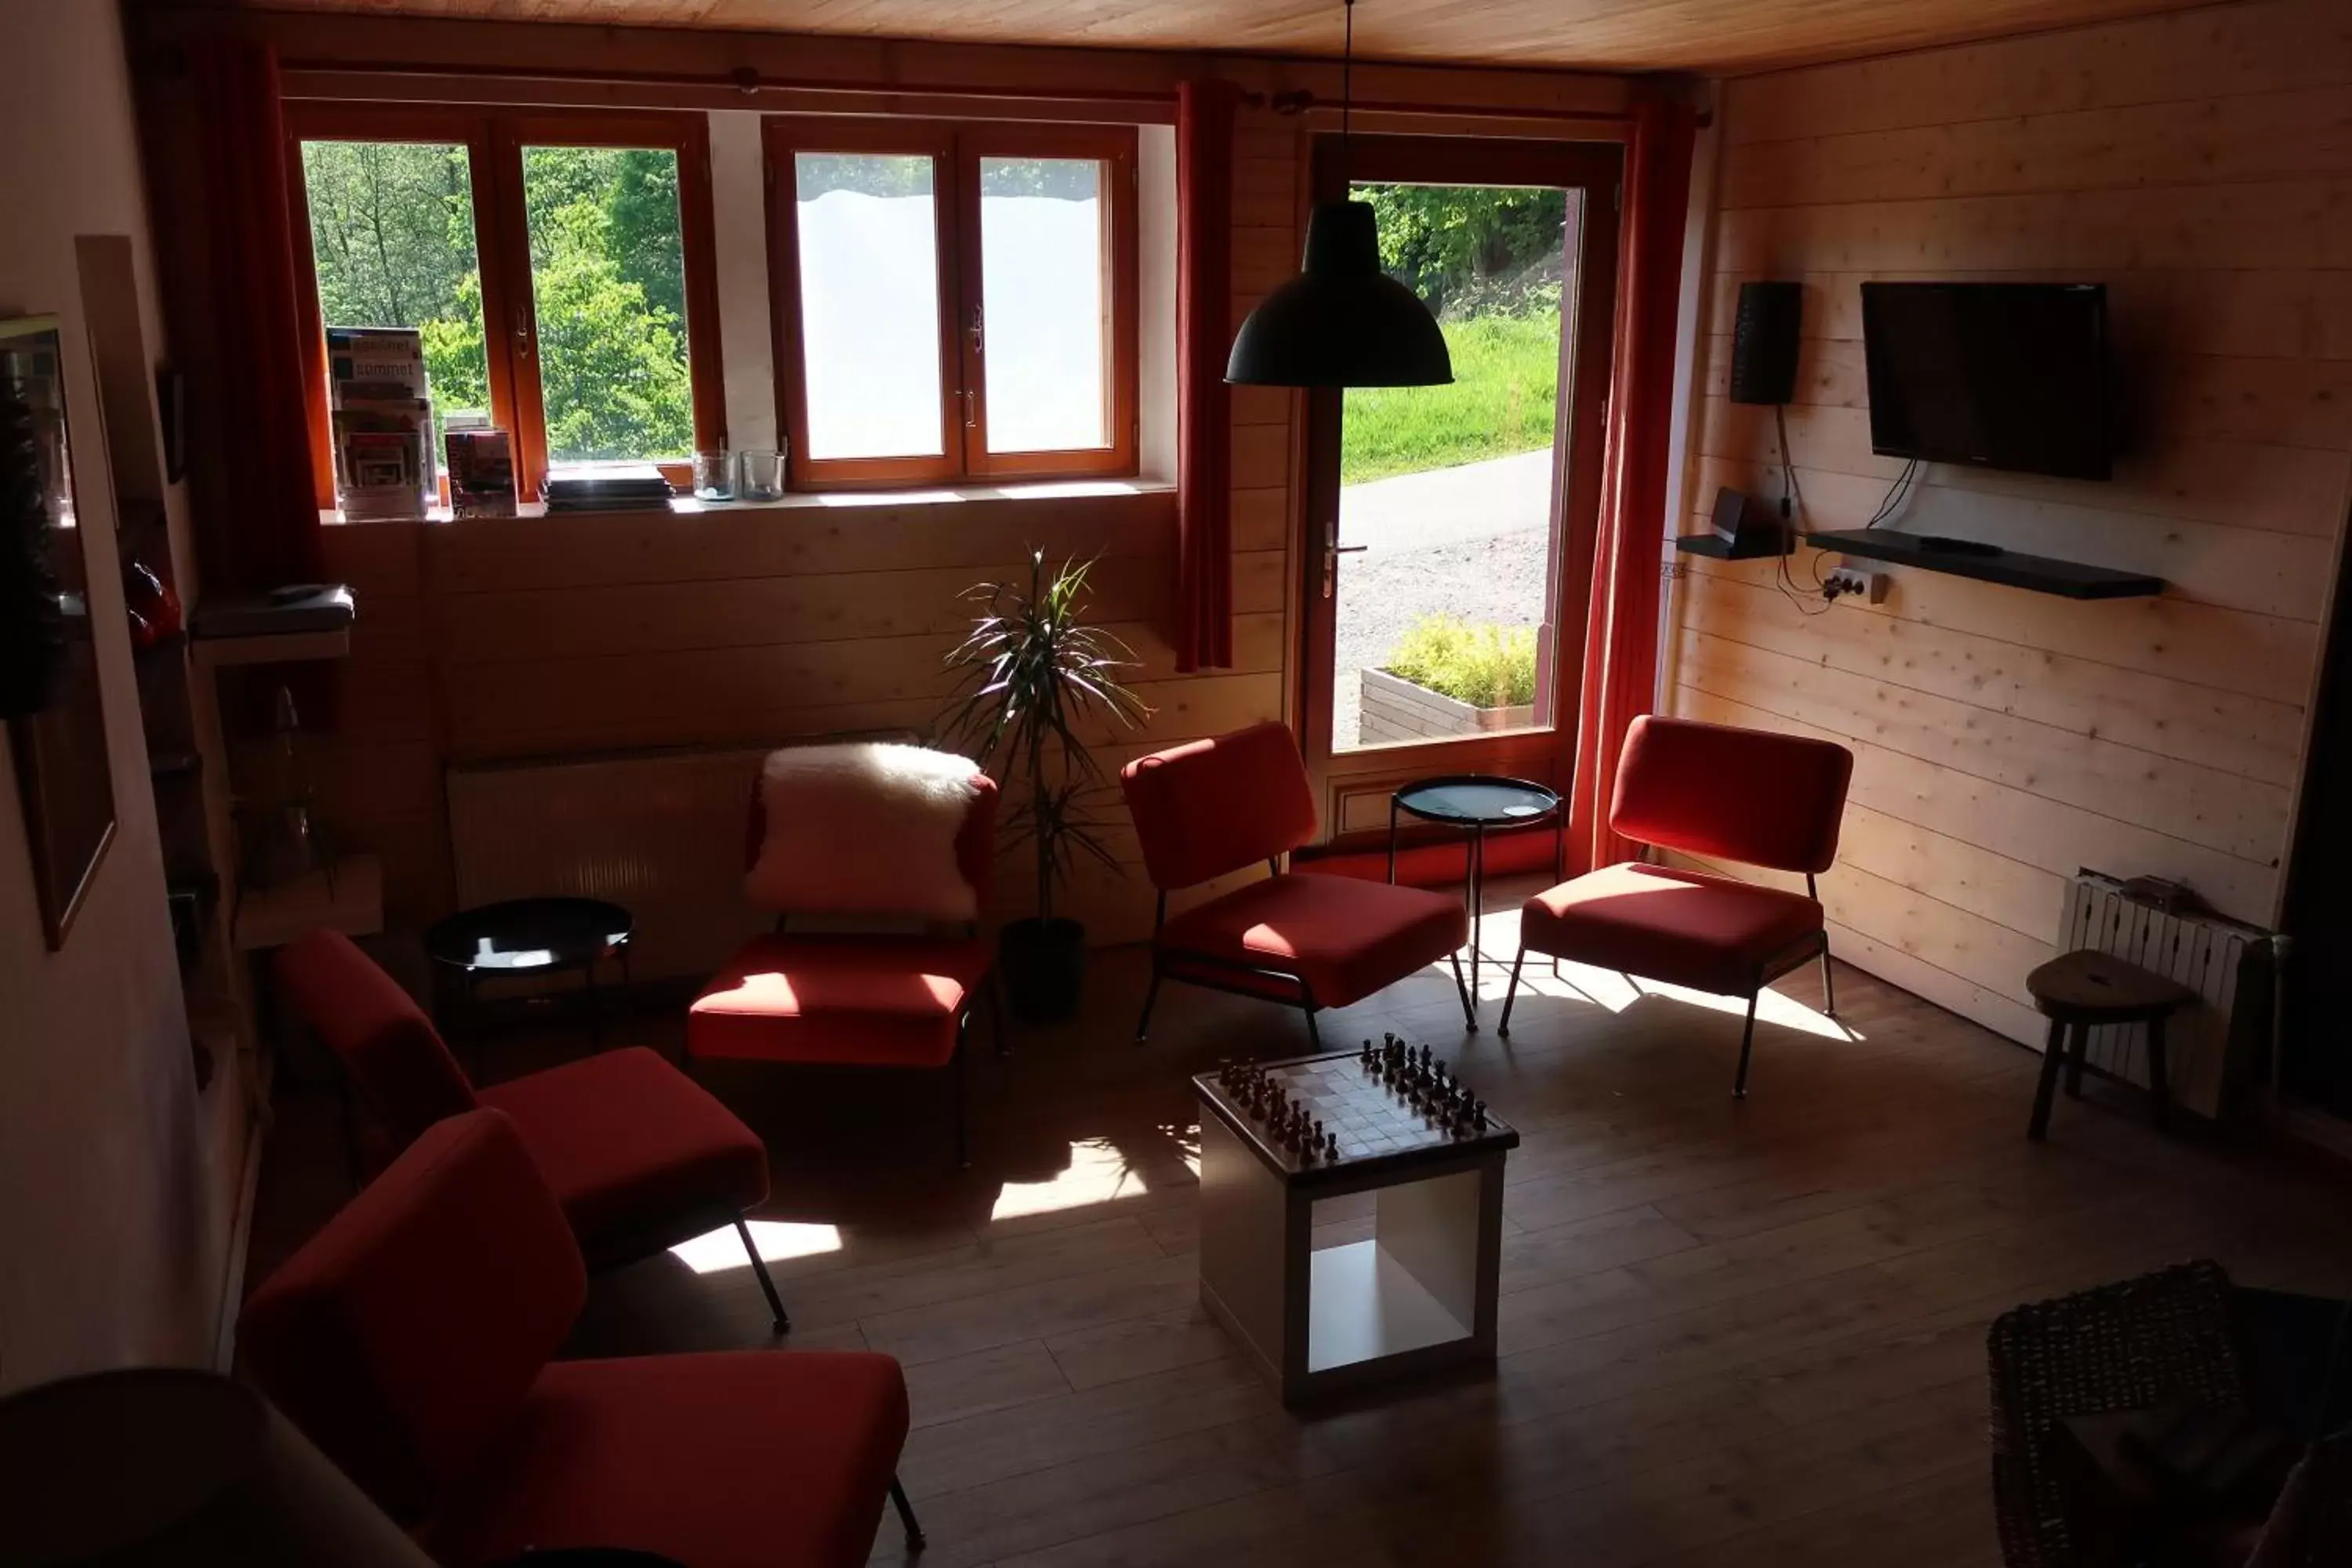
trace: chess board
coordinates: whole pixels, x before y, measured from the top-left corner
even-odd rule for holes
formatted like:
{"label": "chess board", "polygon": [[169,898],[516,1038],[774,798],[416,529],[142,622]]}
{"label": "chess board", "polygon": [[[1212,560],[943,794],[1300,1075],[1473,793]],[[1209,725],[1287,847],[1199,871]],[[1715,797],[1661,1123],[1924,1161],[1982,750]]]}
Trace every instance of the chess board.
{"label": "chess board", "polygon": [[1273,1118],[1223,1081],[1219,1072],[1196,1075],[1192,1081],[1199,1097],[1274,1170],[1293,1180],[1360,1175],[1384,1165],[1465,1152],[1487,1152],[1517,1146],[1518,1133],[1487,1111],[1479,1124],[1449,1121],[1412,1102],[1406,1090],[1382,1082],[1376,1067],[1368,1068],[1359,1049],[1251,1065],[1245,1070],[1302,1114],[1309,1127],[1319,1121],[1335,1152],[1312,1153],[1285,1142]]}

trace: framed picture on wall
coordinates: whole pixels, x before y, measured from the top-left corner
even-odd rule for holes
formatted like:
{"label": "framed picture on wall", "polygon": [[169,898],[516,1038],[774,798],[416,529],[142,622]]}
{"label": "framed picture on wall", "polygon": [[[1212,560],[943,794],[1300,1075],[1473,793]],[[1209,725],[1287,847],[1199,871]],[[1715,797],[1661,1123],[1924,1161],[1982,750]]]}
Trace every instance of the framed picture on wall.
{"label": "framed picture on wall", "polygon": [[76,508],[59,325],[54,316],[0,321],[0,619],[11,622],[5,709],[33,873],[49,948],[61,949],[114,835],[116,823],[103,700],[88,592],[89,574]]}

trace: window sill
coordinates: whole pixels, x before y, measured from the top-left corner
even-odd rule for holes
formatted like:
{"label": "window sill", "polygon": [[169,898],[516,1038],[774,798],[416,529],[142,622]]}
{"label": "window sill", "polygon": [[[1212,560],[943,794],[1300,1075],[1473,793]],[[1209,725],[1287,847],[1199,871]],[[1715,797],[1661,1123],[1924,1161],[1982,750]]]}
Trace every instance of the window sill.
{"label": "window sill", "polygon": [[513,517],[455,519],[447,508],[434,508],[420,519],[345,519],[337,509],[320,512],[321,525],[362,527],[373,524],[443,524],[457,521],[494,525],[518,521],[644,516],[664,510],[670,516],[780,513],[809,510],[1103,500],[1122,497],[1172,494],[1177,487],[1171,481],[1139,479],[1051,480],[889,490],[792,492],[774,501],[703,501],[691,497],[674,497],[664,509],[640,508],[551,512],[544,503],[520,503]]}

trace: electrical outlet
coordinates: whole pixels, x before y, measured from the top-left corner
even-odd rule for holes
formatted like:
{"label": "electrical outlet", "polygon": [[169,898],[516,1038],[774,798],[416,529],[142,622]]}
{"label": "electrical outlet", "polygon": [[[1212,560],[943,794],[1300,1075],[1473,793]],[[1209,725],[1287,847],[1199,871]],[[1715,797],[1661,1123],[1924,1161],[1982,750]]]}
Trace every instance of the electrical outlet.
{"label": "electrical outlet", "polygon": [[1846,566],[1831,570],[1823,579],[1825,595],[1833,601],[1837,598],[1851,595],[1863,597],[1866,603],[1875,605],[1884,603],[1891,584],[1885,574],[1862,571]]}

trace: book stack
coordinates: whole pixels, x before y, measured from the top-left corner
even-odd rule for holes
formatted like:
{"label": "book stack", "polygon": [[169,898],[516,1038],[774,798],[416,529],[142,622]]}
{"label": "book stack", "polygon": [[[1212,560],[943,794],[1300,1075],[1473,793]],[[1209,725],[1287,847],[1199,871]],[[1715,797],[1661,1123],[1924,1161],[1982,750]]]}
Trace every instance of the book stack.
{"label": "book stack", "polygon": [[331,431],[338,503],[347,520],[422,519],[436,497],[432,452],[432,413],[420,331],[406,328],[329,328],[327,333]]}
{"label": "book stack", "polygon": [[516,513],[516,493],[510,439],[507,432],[491,428],[456,428],[453,423],[444,435],[452,515],[458,518],[510,517]]}
{"label": "book stack", "polygon": [[551,471],[545,485],[546,504],[550,513],[666,509],[673,492],[657,468],[648,463],[614,463],[574,466]]}

